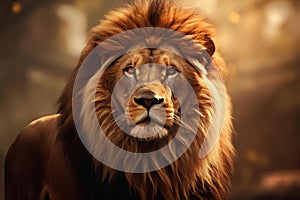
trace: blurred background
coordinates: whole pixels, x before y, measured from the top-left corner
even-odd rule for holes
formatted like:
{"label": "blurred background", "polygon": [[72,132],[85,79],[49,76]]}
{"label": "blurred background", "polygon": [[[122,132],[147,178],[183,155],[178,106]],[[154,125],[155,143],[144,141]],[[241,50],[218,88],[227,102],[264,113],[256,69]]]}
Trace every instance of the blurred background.
{"label": "blurred background", "polygon": [[[238,156],[236,160],[231,199],[235,200],[246,199],[300,199],[300,25],[300,1],[296,0],[205,0],[182,0],[187,6],[197,7],[213,20],[217,27],[219,42],[217,47],[221,50],[228,65],[231,77],[228,85],[234,107],[234,124],[236,132],[234,140]],[[6,152],[20,130],[28,123],[34,119],[55,112],[57,108],[56,101],[79,57],[80,52],[85,43],[88,30],[98,22],[108,10],[124,4],[125,0],[25,0],[21,1],[7,0],[1,0],[0,7],[0,160],[0,199],[3,199],[3,187],[4,173],[3,166]]]}

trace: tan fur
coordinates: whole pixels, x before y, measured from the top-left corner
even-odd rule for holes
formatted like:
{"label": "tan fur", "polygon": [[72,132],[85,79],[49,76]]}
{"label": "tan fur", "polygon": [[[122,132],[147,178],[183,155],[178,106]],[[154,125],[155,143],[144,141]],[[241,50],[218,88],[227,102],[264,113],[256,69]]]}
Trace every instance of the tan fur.
{"label": "tan fur", "polygon": [[[208,89],[201,78],[192,67],[185,63],[184,74],[189,81],[197,83],[200,86],[193,88],[198,92],[197,96],[201,111],[200,122],[200,126],[197,136],[188,150],[176,161],[169,166],[154,172],[139,174],[126,173],[126,178],[131,188],[138,193],[140,199],[155,199],[159,193],[163,199],[224,199],[228,198],[230,183],[230,178],[232,171],[232,160],[234,156],[234,149],[232,145],[231,138],[232,127],[231,120],[231,105],[229,97],[226,95],[226,113],[224,125],[221,132],[220,138],[210,153],[204,159],[199,159],[198,154],[202,144],[209,125],[211,121],[212,109],[210,103],[211,98]],[[62,115],[60,123],[60,133],[62,138],[68,139],[68,136],[64,136],[69,127],[73,125],[71,101],[72,97],[72,89],[78,69],[91,50],[107,38],[124,31],[136,28],[153,26],[175,30],[186,35],[194,41],[210,52],[214,33],[214,29],[210,22],[196,11],[191,9],[187,9],[167,1],[137,1],[132,5],[114,10],[107,15],[105,19],[92,29],[87,45],[82,52],[80,60],[69,83],[63,93],[60,100],[60,112]],[[100,124],[109,138],[117,145],[129,151],[136,152],[148,152],[159,148],[165,145],[173,138],[175,133],[169,133],[171,136],[161,140],[158,144],[152,145],[133,139],[122,132],[116,125],[110,126],[114,123],[110,107],[110,99],[109,88],[115,84],[114,80],[116,72],[121,67],[118,63],[110,67],[111,71],[106,72],[105,76],[100,81],[96,93],[96,109]],[[113,180],[116,173],[114,169],[104,166],[95,159],[95,170],[101,170],[100,174],[99,181],[109,180]],[[212,54],[211,59],[218,68],[224,80],[226,76],[226,68],[222,59],[217,51]],[[159,56],[160,61],[169,62],[165,56]],[[175,61],[179,63],[185,62],[175,57]],[[180,138],[183,143],[185,138]]]}

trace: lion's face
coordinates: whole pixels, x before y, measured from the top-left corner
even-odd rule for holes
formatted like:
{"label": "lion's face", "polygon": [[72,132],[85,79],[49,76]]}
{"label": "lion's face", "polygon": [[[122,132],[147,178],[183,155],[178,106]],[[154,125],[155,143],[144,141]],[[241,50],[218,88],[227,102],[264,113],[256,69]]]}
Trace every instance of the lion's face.
{"label": "lion's face", "polygon": [[[187,106],[198,102],[192,102],[189,98],[189,94],[187,94],[186,84],[192,83],[195,90],[199,91],[201,87],[200,81],[201,77],[192,66],[181,57],[176,54],[156,49],[143,49],[130,52],[117,59],[111,66],[107,68],[103,76],[104,78],[100,82],[99,87],[106,87],[107,95],[107,102],[111,101],[111,111],[114,117],[114,120],[121,129],[129,135],[141,139],[153,140],[166,137],[170,135],[174,136],[174,133],[170,134],[170,129],[174,130],[174,128],[180,120],[182,106]],[[185,104],[180,104],[179,100]]]}

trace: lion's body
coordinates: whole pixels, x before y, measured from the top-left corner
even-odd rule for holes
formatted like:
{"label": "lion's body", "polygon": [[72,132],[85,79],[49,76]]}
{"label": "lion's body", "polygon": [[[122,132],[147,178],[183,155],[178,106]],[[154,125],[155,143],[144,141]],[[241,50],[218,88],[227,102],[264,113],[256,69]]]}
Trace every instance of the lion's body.
{"label": "lion's body", "polygon": [[[6,162],[6,199],[99,199],[216,199],[220,200],[228,198],[233,163],[234,151],[231,140],[232,127],[231,122],[231,105],[228,95],[225,93],[225,112],[224,121],[219,140],[207,156],[200,159],[198,155],[200,149],[210,122],[213,109],[210,102],[210,95],[200,76],[189,64],[173,56],[169,56],[154,50],[148,50],[146,54],[137,53],[139,58],[153,57],[149,62],[153,62],[166,65],[173,60],[182,65],[182,72],[193,85],[201,111],[200,122],[200,127],[194,141],[188,149],[177,161],[162,169],[153,172],[138,174],[125,173],[114,170],[94,159],[81,142],[75,127],[72,112],[72,95],[75,78],[82,63],[87,56],[98,44],[112,36],[127,30],[144,27],[159,27],[174,30],[186,35],[208,51],[223,80],[226,76],[226,68],[212,41],[214,32],[211,24],[194,10],[182,8],[166,1],[152,0],[154,1],[137,1],[136,4],[113,11],[97,26],[93,28],[87,44],[82,53],[79,63],[61,96],[59,114],[43,118],[28,125],[21,133],[9,151]],[[137,141],[123,134],[113,122],[110,105],[110,92],[115,85],[114,81],[119,80],[118,71],[122,66],[116,62],[99,82],[95,97],[96,110],[99,123],[106,132],[106,135],[118,145],[130,151],[137,149],[142,152],[155,149],[150,143]],[[177,108],[169,97],[171,113],[170,118],[173,116]],[[167,136],[174,134],[171,127],[168,133],[162,135],[167,143],[171,138]],[[169,122],[172,127],[173,122],[171,118]],[[159,146],[163,146],[163,138]],[[126,56],[119,59],[125,60]],[[130,143],[134,146],[125,145]]]}
{"label": "lion's body", "polygon": [[115,183],[111,183],[109,187],[97,180],[97,174],[91,171],[92,165],[89,154],[85,151],[83,147],[75,147],[78,149],[73,149],[75,158],[70,162],[69,157],[64,156],[64,148],[61,143],[57,142],[58,126],[59,115],[53,115],[36,120],[28,125],[19,135],[15,142],[10,149],[6,162],[5,200],[27,200],[35,199],[46,200],[50,199],[59,200],[63,200],[70,199],[75,200],[98,199],[131,199],[129,193],[128,186],[122,177]]}

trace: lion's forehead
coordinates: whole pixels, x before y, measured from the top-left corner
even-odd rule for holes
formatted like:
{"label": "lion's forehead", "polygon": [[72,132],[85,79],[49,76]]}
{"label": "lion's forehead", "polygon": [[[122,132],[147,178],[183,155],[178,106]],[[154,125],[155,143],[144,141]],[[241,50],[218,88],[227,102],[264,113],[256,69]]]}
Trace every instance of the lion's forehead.
{"label": "lion's forehead", "polygon": [[165,67],[163,66],[151,63],[151,64],[142,65],[136,68],[136,80],[139,82],[145,83],[150,82],[160,81],[164,80],[166,72]]}
{"label": "lion's forehead", "polygon": [[128,53],[126,57],[131,60],[132,64],[136,66],[138,66],[142,64],[151,63],[155,63],[160,64],[166,66],[170,65],[172,60],[175,60],[179,58],[173,51],[168,51],[160,49],[141,49],[133,51],[132,51]]}

